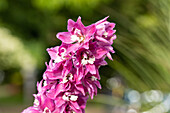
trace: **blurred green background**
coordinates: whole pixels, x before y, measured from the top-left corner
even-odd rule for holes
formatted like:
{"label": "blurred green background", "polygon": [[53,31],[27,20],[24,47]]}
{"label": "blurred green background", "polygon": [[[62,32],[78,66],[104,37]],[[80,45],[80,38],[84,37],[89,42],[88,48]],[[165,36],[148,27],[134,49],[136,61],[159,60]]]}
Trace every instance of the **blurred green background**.
{"label": "blurred green background", "polygon": [[32,94],[36,92],[36,81],[42,80],[42,75],[46,68],[44,63],[49,61],[49,57],[46,51],[47,48],[59,45],[62,43],[55,36],[57,32],[66,31],[67,20],[72,18],[75,22],[80,15],[85,26],[95,22],[107,16],[110,16],[108,21],[116,23],[116,34],[118,38],[115,40],[113,46],[116,52],[113,56],[114,61],[110,61],[107,59],[109,65],[100,68],[102,90],[98,90],[99,93],[94,100],[89,100],[87,106],[86,113],[141,113],[170,113],[170,0],[49,0],[0,0],[0,113],[16,113],[20,112],[27,107],[32,104],[33,100]]}

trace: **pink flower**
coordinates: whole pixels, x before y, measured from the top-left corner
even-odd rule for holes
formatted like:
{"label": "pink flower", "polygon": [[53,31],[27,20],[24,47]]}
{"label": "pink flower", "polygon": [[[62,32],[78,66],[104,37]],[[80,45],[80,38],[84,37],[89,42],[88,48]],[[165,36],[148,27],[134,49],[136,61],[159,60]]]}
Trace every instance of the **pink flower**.
{"label": "pink flower", "polygon": [[85,89],[85,91],[86,89],[91,97],[92,100],[93,98],[94,97],[92,96],[97,95],[97,87],[101,89],[101,86],[98,80],[99,79],[100,79],[98,75],[96,73],[95,75],[93,74],[88,73],[84,79],[83,80],[83,84],[86,84],[84,85]]}
{"label": "pink flower", "polygon": [[64,93],[60,93],[58,97],[56,99],[56,108],[57,106],[60,110],[61,108],[61,113],[66,113],[73,112],[80,113],[84,113],[84,108],[85,108],[88,97],[89,96],[84,96],[80,94],[78,95],[74,94],[70,92],[66,92]]}
{"label": "pink flower", "polygon": [[72,21],[74,20],[69,19],[68,22],[68,27],[67,25],[68,32],[62,32],[57,34],[57,38],[61,40],[64,43],[69,44],[73,44],[69,47],[68,52],[72,52],[71,51],[73,52],[76,51],[79,47],[83,47],[87,49],[89,48],[89,40],[93,39],[93,37],[92,37],[94,34],[96,30],[96,28],[95,24],[93,24],[89,26],[85,27],[82,23],[81,21],[81,17],[80,16],[77,20],[77,22]]}
{"label": "pink flower", "polygon": [[110,45],[114,42],[112,41],[116,39],[116,35],[114,33],[117,31],[112,29],[115,27],[115,23],[111,23],[107,21],[107,18],[109,17],[107,17],[105,18],[104,19],[99,21],[95,23],[96,27],[95,39],[97,39],[97,40],[102,42],[104,44],[108,44]]}
{"label": "pink flower", "polygon": [[38,94],[34,94],[34,96],[35,98],[33,107],[30,107],[23,111],[23,113],[50,113],[54,111],[55,109],[55,105],[54,100],[51,99],[46,96],[46,92],[49,88],[49,86],[42,86],[42,82],[44,81],[39,82],[41,83],[37,83]]}
{"label": "pink flower", "polygon": [[85,71],[85,73],[89,72],[93,74],[96,74],[96,71],[97,69],[95,65],[95,57],[91,51],[83,48],[79,48],[81,49],[77,50],[77,56],[76,54],[77,61],[75,65],[78,67],[83,66],[84,67],[82,71]]}
{"label": "pink flower", "polygon": [[62,44],[59,46],[48,48],[47,51],[49,53],[51,60],[50,58],[49,64],[46,63],[47,68],[43,75],[43,80],[40,81],[40,83],[37,83],[37,87],[38,93],[33,95],[35,98],[33,106],[26,109],[21,113],[70,113],[74,112],[79,113],[85,113],[85,109],[88,97],[88,93],[93,100],[94,95],[97,95],[97,88],[101,88],[100,82],[99,67],[102,66],[107,65],[107,62],[105,60],[106,56],[112,60],[112,57],[110,53],[114,53],[112,45],[113,41],[116,37],[114,28],[115,24],[107,21],[107,17],[89,26],[85,27],[81,21],[81,17],[79,17],[76,22],[70,19],[68,20],[68,24],[67,28],[68,32],[62,32],[57,34],[57,38],[61,40]]}
{"label": "pink flower", "polygon": [[52,60],[54,60],[54,63],[58,63],[66,60],[69,59],[70,55],[71,57],[71,54],[67,54],[67,50],[69,46],[70,45],[64,44],[60,45],[62,46],[57,46],[53,48],[48,48],[47,50]]}
{"label": "pink flower", "polygon": [[109,59],[112,60],[111,54],[109,52],[115,53],[115,52],[111,46],[113,44],[113,40],[117,39],[116,38],[116,35],[114,33],[117,31],[112,29],[115,27],[115,23],[111,23],[107,21],[107,18],[109,17],[104,18],[104,19],[99,21],[95,23],[96,27],[96,31],[95,36],[96,42],[98,43],[98,47],[101,48],[106,48],[104,49],[108,51],[106,54]]}

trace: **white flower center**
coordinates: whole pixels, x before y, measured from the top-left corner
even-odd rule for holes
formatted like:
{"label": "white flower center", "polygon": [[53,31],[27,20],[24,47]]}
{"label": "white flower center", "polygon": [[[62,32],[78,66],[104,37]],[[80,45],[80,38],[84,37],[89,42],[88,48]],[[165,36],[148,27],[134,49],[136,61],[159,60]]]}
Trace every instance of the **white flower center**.
{"label": "white flower center", "polygon": [[78,96],[75,95],[71,95],[70,100],[75,101],[77,100]]}
{"label": "white flower center", "polygon": [[106,31],[102,34],[106,37],[108,36],[108,33]]}
{"label": "white flower center", "polygon": [[51,113],[51,112],[48,107],[45,107],[44,111],[42,112],[45,113]]}
{"label": "white flower center", "polygon": [[58,63],[62,61],[64,60],[59,56],[57,56],[54,62],[55,63],[53,64]]}
{"label": "white flower center", "polygon": [[63,52],[61,52],[61,53],[61,57],[64,58],[66,52],[66,48],[63,47],[62,49],[61,47],[61,51],[63,50]]}
{"label": "white flower center", "polygon": [[68,82],[68,81],[73,79],[73,75],[70,73],[65,77],[64,77],[62,82],[60,83],[64,83]]}
{"label": "white flower center", "polygon": [[78,97],[79,96],[74,95],[64,94],[62,98],[62,99],[66,101],[71,101],[69,100],[73,101],[76,101]]}
{"label": "white flower center", "polygon": [[47,86],[47,81],[44,81],[43,84],[43,86]]}
{"label": "white flower center", "polygon": [[97,79],[95,76],[91,76],[91,80],[94,81],[98,80]]}
{"label": "white flower center", "polygon": [[36,99],[34,100],[34,104],[37,108],[39,106],[39,102],[38,99]]}
{"label": "white flower center", "polygon": [[80,44],[84,39],[84,37],[82,35],[78,36],[76,35],[72,35],[71,38],[72,41],[74,42],[78,41]]}
{"label": "white flower center", "polygon": [[74,34],[75,35],[71,35],[71,40],[74,42],[78,41],[80,44],[84,39],[84,37],[79,29],[75,29]]}
{"label": "white flower center", "polygon": [[62,47],[60,51],[63,51],[60,53],[61,55],[62,56],[58,55],[59,53],[58,51],[56,55],[57,56],[54,62],[55,63],[53,64],[58,63],[66,59],[65,56],[66,50],[67,49],[63,47],[63,49]]}
{"label": "white flower center", "polygon": [[89,62],[86,61],[89,61],[85,59],[87,58],[83,58],[81,61],[82,66],[83,65],[85,65]]}
{"label": "white flower center", "polygon": [[65,95],[63,95],[62,99],[66,101],[69,101],[69,97]]}
{"label": "white flower center", "polygon": [[88,64],[89,62],[89,64],[93,64],[95,60],[95,57],[92,57],[88,59],[87,57],[83,57],[82,61],[81,59],[81,64],[84,65]]}
{"label": "white flower center", "polygon": [[63,80],[61,83],[66,83],[68,81],[65,76]]}
{"label": "white flower center", "polygon": [[79,39],[80,38],[76,36],[78,35],[72,35],[71,38],[72,41],[78,41]]}
{"label": "white flower center", "polygon": [[80,30],[79,29],[75,29],[74,34],[82,35]]}
{"label": "white flower center", "polygon": [[95,60],[95,57],[91,57],[93,58],[89,58],[88,62],[89,64],[93,64]]}
{"label": "white flower center", "polygon": [[80,38],[79,36],[78,42],[81,43],[84,39],[84,37],[82,35]]}

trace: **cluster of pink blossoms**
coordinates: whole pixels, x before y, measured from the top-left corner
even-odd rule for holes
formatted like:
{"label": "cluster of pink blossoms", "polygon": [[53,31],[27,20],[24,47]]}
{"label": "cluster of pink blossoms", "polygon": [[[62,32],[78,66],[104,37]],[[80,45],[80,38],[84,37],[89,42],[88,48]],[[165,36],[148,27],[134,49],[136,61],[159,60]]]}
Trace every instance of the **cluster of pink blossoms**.
{"label": "cluster of pink blossoms", "polygon": [[86,103],[88,98],[88,93],[92,100],[94,95],[97,95],[97,87],[102,88],[99,82],[100,78],[99,72],[98,70],[100,66],[107,65],[107,63],[104,59],[107,57],[112,60],[110,52],[114,53],[112,46],[113,40],[117,38],[115,34],[116,30],[113,30],[115,23],[111,23],[107,21],[107,17],[93,24],[86,27],[82,24],[80,16],[75,23],[72,19],[68,19],[68,27],[67,25],[68,32],[61,32],[57,34],[57,38],[61,40],[62,45],[47,49],[51,59],[47,65],[47,68],[43,76],[43,80],[40,81],[40,83],[37,83],[38,94],[34,94],[35,99],[34,101],[34,105],[24,110],[22,113],[81,113],[85,112]]}

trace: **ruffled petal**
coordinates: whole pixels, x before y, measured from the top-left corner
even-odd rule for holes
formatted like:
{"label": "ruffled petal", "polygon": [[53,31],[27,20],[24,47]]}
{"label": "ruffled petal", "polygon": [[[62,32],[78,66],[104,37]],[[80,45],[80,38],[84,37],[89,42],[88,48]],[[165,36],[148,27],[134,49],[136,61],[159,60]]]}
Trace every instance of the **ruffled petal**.
{"label": "ruffled petal", "polygon": [[96,74],[96,70],[95,65],[91,64],[88,64],[87,63],[86,68],[91,74]]}
{"label": "ruffled petal", "polygon": [[94,24],[98,25],[108,20],[106,19],[110,17],[108,16],[104,18],[105,19],[100,20]]}
{"label": "ruffled petal", "polygon": [[59,33],[55,36],[63,42],[67,44],[70,44],[76,41],[74,40],[72,40],[71,37],[71,33],[69,32],[61,32]]}
{"label": "ruffled petal", "polygon": [[69,19],[68,21],[67,30],[70,32],[73,30],[75,23],[72,19]]}
{"label": "ruffled petal", "polygon": [[93,25],[88,26],[85,28],[85,32],[86,36],[90,37],[91,36],[95,33],[96,29],[96,28],[95,24],[91,24]]}
{"label": "ruffled petal", "polygon": [[85,27],[81,21],[81,17],[79,16],[77,20],[77,23],[79,27],[83,34],[84,36],[85,34]]}
{"label": "ruffled petal", "polygon": [[43,113],[37,109],[39,108],[37,108],[33,107],[29,107],[22,112],[23,113]]}

